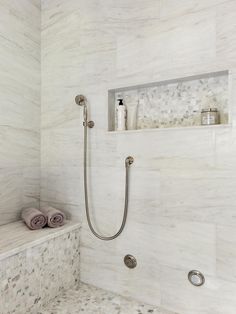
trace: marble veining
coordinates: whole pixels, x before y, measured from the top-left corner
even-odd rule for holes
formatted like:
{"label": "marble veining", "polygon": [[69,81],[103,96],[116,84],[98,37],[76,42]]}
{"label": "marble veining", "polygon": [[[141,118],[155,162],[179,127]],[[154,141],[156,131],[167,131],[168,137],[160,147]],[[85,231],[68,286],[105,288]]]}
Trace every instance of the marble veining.
{"label": "marble veining", "polygon": [[98,288],[82,283],[80,283],[78,290],[70,290],[54,300],[48,305],[36,314],[77,314],[81,313],[88,314],[178,314],[176,313],[167,311],[157,307],[138,302]]}
{"label": "marble veining", "polygon": [[183,126],[194,126],[202,124],[200,118],[202,109],[212,107],[217,108],[220,114],[221,123],[226,124],[228,120],[228,75],[220,75],[206,78],[192,79],[167,84],[163,83],[156,86],[128,90],[124,92],[115,92],[115,99],[123,98],[127,106],[128,114],[130,106],[137,105],[137,129],[154,128],[176,127]]}
{"label": "marble veining", "polygon": [[1,56],[0,65],[0,156],[0,225],[2,225],[18,220],[21,208],[25,206],[39,206],[40,166],[40,72],[40,48],[41,0],[22,0],[18,1],[0,1],[0,52]]}
{"label": "marble veining", "polygon": [[[105,234],[114,233],[122,217],[124,185],[123,159],[130,154],[136,158],[131,175],[129,214],[124,234],[112,243],[103,243],[92,236],[85,221],[81,230],[81,280],[118,294],[184,314],[235,314],[235,278],[230,272],[236,259],[232,251],[236,244],[231,240],[235,226],[236,148],[236,105],[236,1],[228,0],[156,0],[140,1],[126,0],[117,1],[42,0],[42,142],[41,202],[54,204],[74,216],[84,218],[83,173],[82,165],[83,155],[82,109],[74,105],[74,97],[79,93],[85,94],[89,101],[90,118],[95,121],[95,128],[89,131],[89,164],[90,192],[89,199],[93,218],[98,230]],[[229,125],[220,127],[174,128],[134,132],[107,132],[108,109],[107,98],[108,90],[119,87],[132,86],[194,76],[201,77],[202,73],[213,73],[228,70],[232,78],[229,85],[226,114],[230,114]],[[183,118],[184,123],[195,123],[195,115],[190,119],[186,112],[200,108],[200,101],[195,105],[196,96],[213,91],[226,105],[226,80],[185,82],[176,86],[160,86],[144,93],[144,107],[147,117],[139,122],[139,127],[158,126],[156,110],[157,100],[161,103],[160,116],[165,118],[166,102],[175,99],[171,105],[173,126]],[[207,283],[201,288],[192,287],[187,278],[188,270],[196,268],[205,273]],[[139,267],[131,272],[123,266],[123,256],[129,252],[137,257]],[[184,100],[183,111],[180,106],[180,99]],[[158,98],[160,88],[162,97]]]}

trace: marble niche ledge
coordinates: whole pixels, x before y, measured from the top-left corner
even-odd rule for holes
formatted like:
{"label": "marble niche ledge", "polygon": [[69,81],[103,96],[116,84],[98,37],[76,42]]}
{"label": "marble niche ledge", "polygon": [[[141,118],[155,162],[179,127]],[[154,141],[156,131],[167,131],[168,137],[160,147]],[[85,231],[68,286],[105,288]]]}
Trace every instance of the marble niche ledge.
{"label": "marble niche ledge", "polygon": [[230,129],[232,128],[232,124],[230,123],[228,124],[223,124],[209,125],[189,126],[181,127],[161,128],[137,129],[133,130],[115,131],[107,131],[107,134],[133,134],[138,133],[136,134],[142,133],[146,133],[165,132],[171,132],[182,131],[193,130],[220,129]]}
{"label": "marble niche ledge", "polygon": [[40,308],[65,291],[69,289],[76,288],[79,283],[80,246],[79,242],[80,228],[80,224],[67,221],[63,227],[53,229],[47,228],[32,231],[27,228],[23,222],[20,221],[6,225],[0,227],[0,293],[1,297],[0,308],[0,314],[37,314]]}

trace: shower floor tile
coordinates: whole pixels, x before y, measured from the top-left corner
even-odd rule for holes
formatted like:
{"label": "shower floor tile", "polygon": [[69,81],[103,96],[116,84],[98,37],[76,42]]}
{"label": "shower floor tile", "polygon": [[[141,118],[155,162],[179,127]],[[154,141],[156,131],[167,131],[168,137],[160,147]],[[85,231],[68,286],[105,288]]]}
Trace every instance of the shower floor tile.
{"label": "shower floor tile", "polygon": [[145,304],[140,303],[133,300],[127,299],[116,294],[99,289],[85,284],[81,284],[79,290],[70,290],[54,300],[37,314],[76,314],[80,313],[87,314],[151,314],[176,314],[168,311],[164,311],[159,308]]}

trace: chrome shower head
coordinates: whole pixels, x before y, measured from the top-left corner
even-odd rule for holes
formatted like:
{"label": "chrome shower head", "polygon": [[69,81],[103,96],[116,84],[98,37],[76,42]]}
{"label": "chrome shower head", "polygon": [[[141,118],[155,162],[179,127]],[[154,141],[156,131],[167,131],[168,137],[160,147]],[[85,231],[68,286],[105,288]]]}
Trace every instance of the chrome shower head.
{"label": "chrome shower head", "polygon": [[83,113],[84,121],[84,125],[87,126],[87,100],[85,96],[83,95],[77,95],[75,98],[75,103],[78,105],[83,107]]}
{"label": "chrome shower head", "polygon": [[87,103],[86,97],[82,95],[77,95],[75,98],[75,100],[76,104],[82,106],[86,106],[86,101]]}

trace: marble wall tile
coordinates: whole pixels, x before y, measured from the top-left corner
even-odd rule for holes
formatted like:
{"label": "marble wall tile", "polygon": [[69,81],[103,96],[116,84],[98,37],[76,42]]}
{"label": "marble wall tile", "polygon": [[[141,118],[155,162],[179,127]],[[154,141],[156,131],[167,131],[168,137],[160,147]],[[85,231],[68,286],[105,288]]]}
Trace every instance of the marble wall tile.
{"label": "marble wall tile", "polygon": [[39,167],[25,167],[23,170],[23,179],[24,185],[23,183],[24,191],[23,207],[29,207],[34,206],[38,207],[39,206],[40,196],[40,171]]}
{"label": "marble wall tile", "polygon": [[117,135],[117,158],[132,155],[135,159],[134,168],[139,167],[149,169],[181,169],[184,171],[198,168],[203,169],[208,169],[214,167],[215,163],[215,134],[213,129],[209,128],[200,128],[198,129],[188,129],[186,132],[184,129],[166,130],[159,130],[155,132],[147,131],[140,132],[137,137],[137,133],[125,133]]}
{"label": "marble wall tile", "polygon": [[[94,284],[103,287],[104,289],[114,291],[120,294],[152,304],[160,304],[159,268],[156,260],[149,254],[143,254],[143,248],[140,244],[138,250],[133,248],[131,244],[128,251],[126,247],[116,248],[120,240],[115,240],[112,245],[109,244],[105,245],[97,240],[91,238],[91,234],[87,228],[83,228],[83,237],[85,241],[81,247],[81,280],[85,282]],[[126,254],[132,254],[137,257],[138,264],[137,268],[133,270],[128,269],[124,264],[123,259]],[[86,244],[86,237],[91,240],[90,244]],[[97,263],[93,263],[94,258],[96,258]]]}
{"label": "marble wall tile", "polygon": [[0,160],[1,166],[10,167],[23,166],[34,167],[39,166],[40,142],[40,137],[38,131],[28,130],[5,126],[0,126]]}
{"label": "marble wall tile", "polygon": [[172,171],[162,171],[162,181],[161,185],[163,210],[162,215],[169,217],[173,217],[183,219],[213,223],[230,224],[228,225],[235,224],[235,219],[234,215],[235,207],[235,203],[234,192],[236,184],[235,178],[235,173],[229,170],[198,170],[196,171],[192,170],[191,173],[187,173],[180,170]]}
{"label": "marble wall tile", "polygon": [[41,167],[60,166],[65,166],[70,165],[71,167],[79,165],[78,163],[82,165],[83,157],[83,153],[81,149],[83,142],[83,132],[82,128],[50,128],[48,129],[42,129],[41,136],[41,143],[44,148],[41,155],[42,161]]}
{"label": "marble wall tile", "polygon": [[50,167],[46,168],[41,168],[41,180],[40,199],[43,201],[50,201],[60,203],[64,203],[68,204],[75,205],[81,204],[83,195],[82,169],[81,167]]}
{"label": "marble wall tile", "polygon": [[235,62],[234,53],[236,45],[236,34],[235,36],[236,25],[234,12],[236,7],[235,1],[228,1],[217,7],[216,14],[216,54],[218,60],[224,60],[229,67],[235,67]]}
{"label": "marble wall tile", "polygon": [[[68,127],[72,127],[74,128],[79,126],[82,116],[82,111],[77,108],[79,107],[75,105],[74,99],[76,95],[82,92],[80,87],[73,88],[54,86],[51,85],[47,87],[42,87],[42,101],[41,124],[41,129],[56,127],[54,128]],[[59,88],[61,92],[58,93]]]}
{"label": "marble wall tile", "polygon": [[117,3],[116,1],[105,1],[103,2],[102,11],[103,15],[108,18],[112,20],[118,20],[116,19],[125,20],[139,20],[158,19],[160,14],[160,1],[158,0],[147,0],[146,4],[143,1],[139,0],[136,2],[136,6],[134,8],[132,0],[124,1],[126,0],[122,0]]}
{"label": "marble wall tile", "polygon": [[206,282],[204,286],[197,288],[191,285],[188,281],[187,277],[189,270],[188,268],[184,271],[166,267],[163,267],[161,272],[162,300],[162,306],[170,310],[175,310],[178,308],[178,313],[189,314],[210,314],[214,313],[221,314],[221,313],[228,314],[233,314],[235,311],[235,295],[236,287],[235,283],[225,281],[213,276],[206,276]]}
{"label": "marble wall tile", "polygon": [[153,22],[153,25],[142,28],[119,37],[117,45],[117,68],[119,76],[130,75],[138,75],[147,73],[151,73],[154,71],[163,72],[167,69],[172,68],[172,69],[190,67],[194,65],[211,63],[215,57],[215,16],[213,11],[209,11],[196,14],[190,14],[182,18],[171,20]]}
{"label": "marble wall tile", "polygon": [[233,226],[226,226],[218,225],[217,228],[217,239],[216,243],[217,257],[217,275],[222,279],[235,282],[236,281],[235,270],[235,260],[236,256],[235,251],[235,227]]}
{"label": "marble wall tile", "polygon": [[5,169],[0,169],[1,203],[0,207],[1,215],[0,224],[4,224],[18,219],[18,214],[19,210],[23,204],[24,191],[23,190],[23,178],[21,169],[17,168],[7,168],[9,169],[3,168]]}
{"label": "marble wall tile", "polygon": [[[10,126],[9,127],[22,129],[27,130],[39,130],[40,120],[39,122],[40,110],[40,106],[39,102],[40,94],[35,92],[34,90],[39,88],[39,80],[33,85],[32,81],[36,79],[28,75],[27,77],[30,82],[31,86],[27,86],[25,82],[19,81],[15,81],[15,77],[13,78],[6,75],[8,69],[6,65],[6,60],[4,62],[6,69],[4,69],[4,78],[2,73],[0,74],[2,83],[1,84],[4,91],[0,95],[1,104],[0,109],[0,125]],[[26,76],[25,72],[23,75]]]}
{"label": "marble wall tile", "polygon": [[[40,122],[40,40],[41,6],[39,0],[24,0],[20,1],[1,1],[0,6],[0,52],[1,56],[0,65],[0,78],[1,82],[0,93],[0,152],[1,182],[0,193],[1,197],[0,204],[0,212],[1,216],[0,225],[16,220],[19,216],[21,208],[29,205],[38,206],[39,196],[39,190],[40,138],[39,132]],[[31,173],[29,176],[29,167]]]}
{"label": "marble wall tile", "polygon": [[166,19],[173,18],[173,17],[186,15],[190,13],[203,10],[209,8],[213,7],[213,10],[216,5],[224,4],[228,1],[226,0],[210,0],[206,1],[190,0],[184,0],[180,2],[175,0],[161,0],[161,17],[162,19]]}
{"label": "marble wall tile", "polygon": [[1,196],[0,209],[1,215],[0,224],[5,224],[14,221],[18,220],[20,215],[20,209],[26,206],[39,206],[39,184],[40,178],[39,168],[28,168],[11,167],[7,168],[0,168],[0,174]]}
{"label": "marble wall tile", "polygon": [[[162,286],[159,286],[162,267],[164,265],[184,270],[198,269],[206,274],[215,275],[216,271],[215,230],[213,225],[166,220],[150,217],[149,222],[141,223],[133,222],[129,214],[129,219],[121,237],[114,241],[113,244],[107,244],[95,239],[91,234],[85,224],[82,230],[81,263],[81,277],[84,282],[93,283],[106,289],[112,290],[123,295],[127,295],[157,305],[160,299],[156,297],[158,292],[162,291]],[[128,271],[123,263],[123,259],[126,254],[133,254],[137,259],[138,265],[136,269]],[[141,294],[137,290],[133,289],[139,282],[143,283],[143,289]],[[98,264],[93,262],[96,257],[99,262]]]}
{"label": "marble wall tile", "polygon": [[[42,0],[42,158],[41,203],[54,205],[83,220],[81,251],[81,280],[152,304],[157,304],[183,314],[233,314],[235,310],[235,283],[230,280],[225,268],[233,263],[234,258],[228,255],[234,241],[228,240],[230,228],[235,226],[234,212],[235,202],[234,125],[226,127],[146,131],[121,134],[107,133],[107,93],[109,89],[225,70],[234,68],[234,1],[220,0],[194,1],[160,1],[137,2],[134,10],[131,1],[84,1]],[[129,215],[124,233],[117,239],[111,242],[103,242],[95,238],[89,231],[85,217],[83,193],[82,158],[83,150],[82,110],[74,105],[74,96],[83,92],[89,100],[90,116],[97,126],[89,132],[89,198],[93,223],[97,230],[106,235],[112,234],[119,227],[123,209],[124,183],[123,160],[129,155],[134,156],[135,162],[131,168]],[[194,268],[200,268],[206,276],[206,284],[200,288],[191,287],[187,279],[187,272]],[[123,258],[126,253],[134,254],[138,259],[138,267],[134,270],[125,269]],[[221,238],[216,235],[216,224],[220,224],[220,228],[226,228]],[[226,243],[224,251],[220,252],[216,241]],[[234,101],[231,94],[229,102],[234,111]],[[234,79],[231,86],[231,93],[234,89]],[[226,256],[225,265],[220,261]]]}
{"label": "marble wall tile", "polygon": [[229,127],[229,128],[218,130],[215,133],[215,155],[216,165],[218,169],[227,170],[234,172],[235,172],[235,163],[236,147],[235,143],[236,139],[236,135],[235,128],[233,128]]}
{"label": "marble wall tile", "polygon": [[[41,167],[47,167],[60,166],[67,167],[65,166],[75,167],[83,164],[84,156],[82,148],[83,147],[84,131],[82,125],[82,119],[76,128],[65,127],[57,128],[52,128],[42,129],[41,134],[41,144],[45,149],[41,151],[42,159]],[[112,141],[110,135],[105,131],[93,129],[88,131],[88,157],[87,161],[88,165],[93,167],[104,166],[114,167],[115,166],[120,167],[124,165],[124,161],[117,158],[117,145],[116,141]],[[98,117],[97,115],[92,117],[96,124]],[[107,158],[104,160],[104,154],[107,154]]]}

